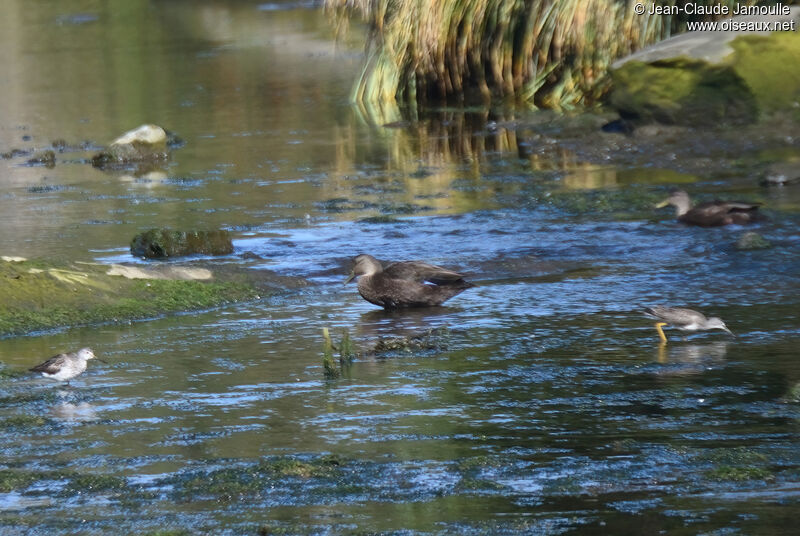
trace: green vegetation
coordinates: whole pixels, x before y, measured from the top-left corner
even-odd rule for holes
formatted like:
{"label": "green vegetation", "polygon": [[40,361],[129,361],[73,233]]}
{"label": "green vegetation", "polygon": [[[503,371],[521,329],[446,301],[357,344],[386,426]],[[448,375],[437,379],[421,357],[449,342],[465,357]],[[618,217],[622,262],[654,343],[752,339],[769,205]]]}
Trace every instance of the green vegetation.
{"label": "green vegetation", "polygon": [[[367,21],[370,31],[364,68],[354,90],[354,101],[378,107],[395,99],[412,105],[435,101],[461,101],[474,97],[485,102],[497,98],[527,101],[543,107],[560,108],[596,101],[607,88],[606,71],[613,60],[666,37],[683,26],[688,17],[635,15],[632,3],[622,0],[543,0],[524,2],[516,0],[472,0],[421,2],[414,0],[325,0],[340,29],[344,29],[349,18],[358,13]],[[733,6],[733,0],[714,2]]]}
{"label": "green vegetation", "polygon": [[758,467],[743,467],[721,466],[705,473],[707,477],[714,480],[727,481],[767,480],[773,479],[774,475],[769,470]]}
{"label": "green vegetation", "polygon": [[[351,365],[353,359],[356,355],[352,340],[350,339],[349,330],[343,329],[341,343],[337,346],[333,344],[328,328],[323,328],[323,336],[324,340],[323,347],[323,360],[324,374],[326,379],[335,379],[341,376],[343,370]],[[339,351],[339,356],[338,365],[333,356],[333,351]]]}
{"label": "green vegetation", "polygon": [[690,124],[702,126],[712,126],[723,121],[729,123],[742,124],[754,121],[758,113],[755,99],[742,79],[727,66],[711,65],[703,61],[678,58],[650,63],[631,61],[613,72],[613,90],[610,96],[610,104],[624,116],[644,122],[656,121],[667,124]]}
{"label": "green vegetation", "polygon": [[0,336],[15,335],[40,330],[96,323],[118,322],[155,317],[168,313],[205,309],[227,303],[257,298],[257,290],[247,283],[239,282],[169,280],[163,279],[129,279],[119,276],[107,275],[108,266],[85,264],[57,264],[40,261],[8,262],[0,261],[0,293],[4,298],[0,306]]}
{"label": "green vegetation", "polygon": [[123,490],[126,486],[126,482],[124,478],[109,475],[95,474],[84,474],[80,475],[76,475],[70,482],[66,489],[69,492],[83,492],[87,491],[96,492],[100,492],[118,490]]}
{"label": "green vegetation", "polygon": [[9,429],[9,428],[18,429],[38,428],[38,427],[42,426],[48,422],[45,418],[35,415],[17,415],[0,419],[0,430]]}
{"label": "green vegetation", "polygon": [[32,473],[28,472],[13,470],[0,470],[0,492],[7,493],[15,490],[27,488],[31,484],[36,481],[36,475]]}

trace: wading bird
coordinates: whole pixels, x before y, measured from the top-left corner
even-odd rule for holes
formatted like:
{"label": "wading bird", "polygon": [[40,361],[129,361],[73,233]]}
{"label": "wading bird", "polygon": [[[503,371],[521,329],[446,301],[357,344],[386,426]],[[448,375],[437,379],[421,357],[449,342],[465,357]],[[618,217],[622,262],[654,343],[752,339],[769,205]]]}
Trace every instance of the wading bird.
{"label": "wading bird", "polygon": [[655,325],[662,343],[668,342],[662,330],[662,326],[672,326],[682,331],[689,332],[717,329],[723,330],[733,336],[733,334],[719,317],[712,317],[708,318],[700,312],[686,308],[659,306],[645,309],[645,314],[649,317],[657,320]]}
{"label": "wading bird", "polygon": [[76,352],[59,354],[34,367],[29,369],[30,371],[39,372],[45,377],[59,381],[68,381],[86,371],[88,360],[96,358],[93,352],[90,348],[82,348]]}

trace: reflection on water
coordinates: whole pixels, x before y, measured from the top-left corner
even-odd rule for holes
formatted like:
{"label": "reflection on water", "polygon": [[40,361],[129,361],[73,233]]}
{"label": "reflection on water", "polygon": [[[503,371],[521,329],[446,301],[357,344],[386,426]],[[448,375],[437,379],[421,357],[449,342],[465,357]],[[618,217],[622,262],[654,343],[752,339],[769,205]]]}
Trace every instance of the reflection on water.
{"label": "reflection on water", "polygon": [[61,420],[73,422],[82,422],[91,421],[97,419],[96,413],[92,405],[87,402],[81,402],[77,404],[64,401],[55,406],[52,411],[54,417]]}
{"label": "reflection on water", "polygon": [[658,344],[658,363],[678,364],[681,368],[669,370],[668,374],[683,374],[701,372],[707,368],[723,365],[729,343],[724,341],[717,341],[702,345],[694,344],[686,344],[668,345],[664,343]]}
{"label": "reflection on water", "polygon": [[[710,191],[730,177],[702,177],[658,169],[587,165],[556,139],[561,124],[550,115],[504,110],[429,111],[412,118],[369,115],[349,107],[346,96],[360,62],[358,42],[334,44],[325,16],[301,3],[114,1],[9,3],[1,21],[0,150],[66,147],[52,169],[24,166],[27,155],[0,160],[0,254],[134,262],[127,250],[131,236],[149,227],[225,227],[234,231],[236,254],[218,261],[306,278],[310,285],[259,302],[123,326],[97,326],[0,341],[0,533],[145,533],[171,527],[206,533],[251,534],[270,531],[303,534],[366,532],[498,534],[572,532],[607,534],[664,531],[778,533],[794,522],[774,496],[791,497],[797,488],[796,391],[800,248],[792,190],[775,195],[774,218],[756,229],[777,245],[771,250],[741,253],[731,247],[742,230],[685,228],[651,207],[667,186],[685,183]],[[360,298],[354,285],[342,286],[352,258],[361,252],[387,260],[422,259],[466,273],[478,285],[439,308],[385,313]],[[162,168],[102,172],[82,162],[96,146],[145,121],[163,124],[187,141]],[[362,352],[381,339],[446,330],[446,344],[385,359],[357,358],[340,380],[325,380],[321,359],[323,326],[337,337],[347,328]],[[651,324],[638,313],[648,303],[684,304],[720,314],[739,336],[733,342],[707,332],[659,347]],[[24,372],[49,354],[91,345],[110,365],[92,367],[64,388]],[[756,194],[758,186],[742,180],[737,191]]]}

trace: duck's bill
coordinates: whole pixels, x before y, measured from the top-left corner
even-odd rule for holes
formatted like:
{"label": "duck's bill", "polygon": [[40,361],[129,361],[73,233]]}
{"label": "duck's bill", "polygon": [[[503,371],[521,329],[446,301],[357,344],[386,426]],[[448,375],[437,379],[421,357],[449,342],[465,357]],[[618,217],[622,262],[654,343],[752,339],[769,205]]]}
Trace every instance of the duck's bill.
{"label": "duck's bill", "polygon": [[655,208],[663,208],[669,205],[669,201],[667,200],[665,200],[655,205]]}
{"label": "duck's bill", "polygon": [[736,336],[730,329],[725,328],[725,331],[730,335],[733,337],[737,337]]}
{"label": "duck's bill", "polygon": [[344,281],[343,285],[347,285],[349,283],[356,277],[354,272],[351,272],[348,278]]}

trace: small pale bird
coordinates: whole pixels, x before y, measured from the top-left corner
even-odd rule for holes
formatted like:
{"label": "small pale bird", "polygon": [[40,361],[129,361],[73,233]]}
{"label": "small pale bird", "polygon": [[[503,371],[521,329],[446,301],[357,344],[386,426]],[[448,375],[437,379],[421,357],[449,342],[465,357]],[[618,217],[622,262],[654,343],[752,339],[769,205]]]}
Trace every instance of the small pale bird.
{"label": "small pale bird", "polygon": [[76,352],[59,354],[28,370],[35,372],[40,372],[44,377],[60,381],[68,381],[86,371],[88,360],[96,358],[91,348],[82,348]]}
{"label": "small pale bird", "polygon": [[722,330],[733,336],[733,334],[728,328],[721,318],[715,317],[707,317],[701,313],[692,309],[684,308],[661,306],[655,306],[651,308],[645,308],[646,315],[657,320],[655,326],[662,342],[667,342],[667,339],[662,330],[662,326],[671,326],[683,331],[689,332],[716,329]]}

